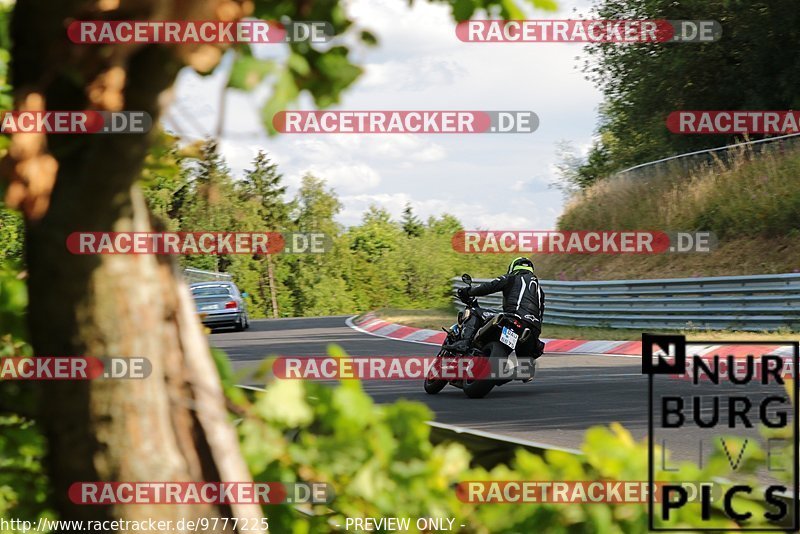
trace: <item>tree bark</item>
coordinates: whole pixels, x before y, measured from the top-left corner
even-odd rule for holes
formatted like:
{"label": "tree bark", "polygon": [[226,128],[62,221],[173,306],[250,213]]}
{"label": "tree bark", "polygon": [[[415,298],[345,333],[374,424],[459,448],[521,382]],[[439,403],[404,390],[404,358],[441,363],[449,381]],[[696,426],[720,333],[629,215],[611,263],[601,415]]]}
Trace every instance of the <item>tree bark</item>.
{"label": "tree bark", "polygon": [[[262,514],[259,505],[129,505],[89,506],[73,504],[66,495],[70,484],[81,481],[251,481],[239,449],[236,433],[229,419],[219,379],[189,293],[171,259],[146,255],[79,256],[66,251],[66,237],[73,231],[152,231],[150,216],[136,182],[151,140],[149,134],[48,136],[45,155],[52,154],[58,165],[52,192],[36,185],[40,177],[26,172],[31,150],[11,150],[4,174],[16,185],[18,205],[26,211],[26,256],[29,274],[29,324],[35,355],[87,355],[99,357],[145,357],[152,363],[152,373],[147,379],[43,382],[43,416],[49,444],[49,473],[56,507],[63,519],[195,519],[203,517],[249,518],[251,527]],[[116,95],[91,93],[112,69],[123,69],[125,86],[120,95],[125,109],[147,111],[156,123],[163,93],[171,86],[183,61],[168,47],[153,45],[121,49],[119,45],[73,45],[66,41],[65,19],[92,19],[81,11],[82,0],[19,0],[12,21],[13,50],[12,77],[19,102],[30,102],[42,95],[47,110],[103,109],[97,104]],[[168,2],[123,1],[129,18],[179,19],[204,17],[164,11]],[[194,6],[213,7],[216,2],[200,0]],[[15,137],[11,147],[32,143]],[[211,524],[206,532],[227,531]]]}
{"label": "tree bark", "polygon": [[275,285],[275,281],[273,264],[271,254],[267,254],[266,258],[267,262],[268,272],[269,285],[273,318],[278,318],[279,314],[277,300],[277,293]]}

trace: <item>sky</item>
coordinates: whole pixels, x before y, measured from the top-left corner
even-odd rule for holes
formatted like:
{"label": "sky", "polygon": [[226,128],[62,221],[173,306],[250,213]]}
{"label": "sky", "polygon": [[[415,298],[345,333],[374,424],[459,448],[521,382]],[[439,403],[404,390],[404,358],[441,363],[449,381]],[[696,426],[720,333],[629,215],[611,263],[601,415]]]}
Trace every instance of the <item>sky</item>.
{"label": "sky", "polygon": [[[324,179],[344,204],[338,220],[346,226],[358,224],[369,205],[383,207],[398,219],[407,202],[422,219],[449,213],[460,219],[467,229],[552,230],[564,204],[563,194],[554,187],[559,142],[567,141],[583,154],[591,144],[602,94],[581,72],[583,45],[576,43],[467,43],[457,40],[449,6],[418,1],[410,9],[406,0],[350,0],[344,5],[359,27],[371,30],[380,39],[377,47],[356,46],[350,58],[366,70],[360,79],[346,91],[337,110],[532,110],[541,120],[537,132],[525,134],[285,134],[268,138],[260,121],[259,109],[270,93],[266,85],[251,93],[228,91],[221,149],[235,176],[241,176],[259,150],[265,150],[277,164],[292,195],[306,172]],[[202,77],[187,68],[180,74],[171,105],[164,119],[165,127],[190,139],[207,137],[216,131],[221,90],[225,82],[225,62],[214,75]],[[527,18],[574,18],[588,12],[590,0],[560,0],[558,13],[530,10]],[[282,53],[273,45],[261,45],[256,55],[267,57]],[[310,98],[305,95],[292,109],[313,109]]]}

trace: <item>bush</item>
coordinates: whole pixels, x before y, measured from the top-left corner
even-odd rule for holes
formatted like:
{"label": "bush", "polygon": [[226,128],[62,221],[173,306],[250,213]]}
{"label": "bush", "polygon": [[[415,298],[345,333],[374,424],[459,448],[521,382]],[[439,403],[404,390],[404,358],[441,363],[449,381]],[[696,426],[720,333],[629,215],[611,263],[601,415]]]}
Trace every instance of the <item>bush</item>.
{"label": "bush", "polygon": [[[636,442],[624,428],[614,423],[610,428],[594,427],[587,432],[582,456],[551,450],[541,457],[520,449],[510,466],[500,465],[490,470],[472,466],[471,454],[460,444],[431,445],[427,422],[434,415],[423,404],[405,401],[376,406],[357,380],[345,380],[336,388],[309,381],[275,380],[242,407],[246,415],[239,426],[243,453],[257,481],[322,482],[329,484],[336,496],[332,504],[314,506],[312,518],[299,513],[288,504],[264,507],[272,529],[279,532],[328,532],[332,525],[344,525],[345,517],[417,517],[454,518],[457,531],[472,533],[507,532],[648,532],[647,504],[470,504],[457,499],[456,486],[461,481],[501,480],[561,481],[594,480],[647,481],[647,442]],[[718,447],[703,469],[683,462],[672,480],[711,480],[728,469],[724,451]],[[741,464],[739,473],[752,473],[763,452],[748,448],[750,460]],[[688,519],[700,515],[700,504],[689,504],[675,515],[689,526]],[[739,528],[717,511],[709,527],[732,529]],[[339,347],[330,347],[331,356],[346,357]],[[749,502],[755,516],[761,513],[762,504]]]}
{"label": "bush", "polygon": [[[53,517],[48,505],[49,487],[43,464],[46,448],[46,441],[42,431],[34,416],[36,403],[32,384],[19,381],[0,380],[0,518],[13,518],[35,522],[42,516]],[[3,326],[3,332],[0,336],[0,358],[16,356],[30,356],[33,350],[26,342],[24,311],[27,306],[27,293],[25,284],[16,272],[0,267],[0,322]]]}

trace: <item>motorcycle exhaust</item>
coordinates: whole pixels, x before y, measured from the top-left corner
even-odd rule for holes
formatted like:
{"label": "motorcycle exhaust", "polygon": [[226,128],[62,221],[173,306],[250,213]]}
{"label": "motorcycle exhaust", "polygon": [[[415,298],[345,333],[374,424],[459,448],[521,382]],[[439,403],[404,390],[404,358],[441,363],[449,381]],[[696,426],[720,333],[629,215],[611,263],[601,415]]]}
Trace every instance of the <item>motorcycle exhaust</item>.
{"label": "motorcycle exhaust", "polygon": [[532,332],[529,328],[525,328],[523,332],[520,337],[519,342],[524,342],[528,340],[529,339]]}

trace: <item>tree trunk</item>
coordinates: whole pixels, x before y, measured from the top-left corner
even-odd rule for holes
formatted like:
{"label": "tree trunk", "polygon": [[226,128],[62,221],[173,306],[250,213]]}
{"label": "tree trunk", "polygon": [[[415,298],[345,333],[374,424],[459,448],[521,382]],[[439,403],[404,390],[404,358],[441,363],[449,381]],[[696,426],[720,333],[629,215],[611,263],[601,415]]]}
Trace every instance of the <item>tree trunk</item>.
{"label": "tree trunk", "polygon": [[[251,481],[227,412],[218,376],[189,294],[170,258],[141,255],[78,256],[68,252],[64,242],[72,231],[151,231],[152,225],[143,197],[135,185],[150,142],[149,134],[49,136],[43,157],[50,151],[59,165],[51,195],[44,174],[27,174],[32,139],[13,138],[5,173],[16,186],[17,204],[26,210],[26,250],[29,275],[29,321],[33,347],[36,355],[89,355],[99,357],[145,357],[153,367],[147,379],[43,382],[44,420],[49,446],[49,471],[56,506],[63,519],[191,519],[203,517],[248,517],[251,527],[262,514],[259,505],[143,505],[81,506],[67,499],[67,487],[79,481]],[[67,44],[63,20],[93,18],[78,10],[83,1],[19,0],[12,23],[13,49],[12,77],[19,102],[36,102],[31,96],[43,96],[46,110],[99,109],[91,90],[115,67],[124,71],[124,88],[120,95],[125,109],[146,111],[157,121],[161,94],[172,85],[181,63],[169,48],[161,46],[128,47]],[[188,16],[163,11],[164,1],[156,9],[148,2],[127,2],[131,17],[142,18],[140,10],[153,8],[148,17],[176,20]],[[224,531],[211,523],[207,532]]]}
{"label": "tree trunk", "polygon": [[271,254],[267,254],[266,257],[267,261],[268,273],[269,285],[273,318],[278,318],[279,314],[277,300],[277,293],[275,285],[275,281],[273,265]]}

